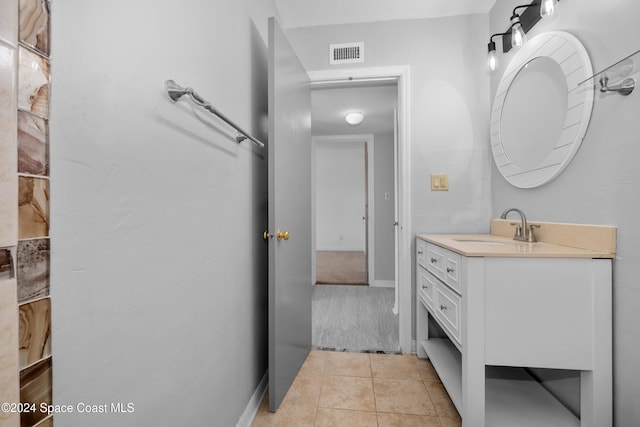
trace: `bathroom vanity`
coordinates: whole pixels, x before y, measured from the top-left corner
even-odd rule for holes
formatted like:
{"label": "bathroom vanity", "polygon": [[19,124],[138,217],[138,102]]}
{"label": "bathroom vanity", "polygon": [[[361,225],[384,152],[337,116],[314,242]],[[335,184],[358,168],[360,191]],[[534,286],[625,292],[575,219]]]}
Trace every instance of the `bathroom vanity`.
{"label": "bathroom vanity", "polygon": [[[416,332],[418,357],[429,358],[462,417],[464,427],[485,426],[577,426],[604,427],[612,425],[612,260],[615,250],[615,227],[605,227],[531,222],[540,226],[537,244],[512,240],[513,228],[509,221],[493,220],[490,235],[416,235]],[[529,375],[525,368],[548,368],[580,371],[580,418],[576,417]]]}

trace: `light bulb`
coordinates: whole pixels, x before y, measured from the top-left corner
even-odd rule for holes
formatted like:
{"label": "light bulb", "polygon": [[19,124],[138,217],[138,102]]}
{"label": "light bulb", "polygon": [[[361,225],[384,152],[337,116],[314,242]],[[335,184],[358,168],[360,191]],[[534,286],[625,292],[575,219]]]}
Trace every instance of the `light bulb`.
{"label": "light bulb", "polygon": [[511,19],[512,26],[511,37],[511,41],[512,47],[516,48],[517,47],[521,47],[526,41],[526,35],[521,25],[519,15],[514,14]]}
{"label": "light bulb", "polygon": [[555,12],[556,0],[543,0],[541,1],[540,10],[540,16],[543,18],[547,18],[552,16]]}
{"label": "light bulb", "polygon": [[487,62],[490,73],[491,72],[495,71],[497,68],[499,63],[495,48],[495,42],[490,42],[488,45],[488,53]]}

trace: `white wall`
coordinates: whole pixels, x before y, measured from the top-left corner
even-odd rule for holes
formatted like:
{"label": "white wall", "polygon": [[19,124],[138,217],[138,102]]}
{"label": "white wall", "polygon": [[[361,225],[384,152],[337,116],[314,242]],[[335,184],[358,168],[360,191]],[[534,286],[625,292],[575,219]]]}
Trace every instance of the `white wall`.
{"label": "white wall", "polygon": [[[488,28],[488,16],[484,14],[453,17],[379,22],[375,23],[324,26],[290,29],[287,34],[302,63],[308,71],[334,68],[328,65],[328,45],[332,43],[364,41],[366,63],[356,66],[369,67],[399,65],[409,65],[411,81],[410,153],[411,165],[412,232],[488,232],[490,215],[490,158],[488,138],[489,108],[489,80],[485,73],[486,48]],[[450,192],[430,192],[430,174],[449,173]],[[353,68],[353,64],[338,67]]]}
{"label": "white wall", "polygon": [[316,192],[316,250],[347,251],[365,251],[366,238],[364,217],[365,213],[365,194],[367,190],[365,184],[365,141],[358,141],[323,142],[317,141],[315,153]]}
{"label": "white wall", "polygon": [[[614,405],[615,425],[622,427],[640,425],[640,406],[637,399],[640,394],[640,371],[637,364],[640,359],[640,287],[638,279],[638,266],[640,262],[640,226],[638,222],[638,212],[640,196],[640,170],[637,166],[637,160],[640,156],[638,111],[640,111],[640,95],[637,91],[626,98],[616,94],[596,95],[589,127],[580,149],[572,162],[557,179],[537,189],[521,190],[509,185],[493,166],[492,171],[492,200],[494,217],[507,207],[515,206],[523,209],[528,217],[536,220],[613,225],[618,227],[617,257],[614,261]],[[640,29],[637,23],[640,13],[640,3],[633,0],[615,0],[607,2],[564,0],[557,5],[558,15],[549,22],[539,22],[528,35],[533,35],[551,30],[565,30],[579,38],[591,56],[594,71],[599,71],[639,49]],[[511,0],[499,0],[490,12],[491,33],[505,31],[513,7],[521,3]],[[491,79],[491,93],[494,93],[502,73],[500,68]],[[500,59],[504,67],[511,55],[501,55]],[[636,82],[640,76],[635,74]]]}
{"label": "white wall", "polygon": [[169,78],[193,87],[220,110],[263,140],[267,101],[266,23],[275,12],[272,1],[234,0],[158,2],[148,0],[104,2],[71,1],[57,2],[52,6],[52,73],[51,168],[52,278],[54,370],[53,391],[55,404],[133,402],[134,414],[56,414],[57,426],[235,425],[267,368],[266,264],[267,248],[260,235],[266,226],[266,152],[251,148],[248,142],[237,145],[230,130],[185,100],[173,105],[167,100],[162,83]]}

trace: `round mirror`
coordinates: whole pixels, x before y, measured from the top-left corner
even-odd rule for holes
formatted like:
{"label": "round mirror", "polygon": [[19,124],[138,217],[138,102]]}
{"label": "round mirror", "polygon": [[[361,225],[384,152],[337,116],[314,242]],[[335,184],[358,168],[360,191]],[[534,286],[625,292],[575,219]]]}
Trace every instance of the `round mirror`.
{"label": "round mirror", "polygon": [[492,114],[491,134],[493,155],[497,166],[504,178],[513,185],[522,188],[532,188],[543,184],[554,178],[566,167],[577,151],[586,131],[593,103],[593,85],[577,86],[582,81],[593,74],[586,50],[575,37],[563,32],[551,32],[534,37],[516,53],[507,67],[496,92]]}

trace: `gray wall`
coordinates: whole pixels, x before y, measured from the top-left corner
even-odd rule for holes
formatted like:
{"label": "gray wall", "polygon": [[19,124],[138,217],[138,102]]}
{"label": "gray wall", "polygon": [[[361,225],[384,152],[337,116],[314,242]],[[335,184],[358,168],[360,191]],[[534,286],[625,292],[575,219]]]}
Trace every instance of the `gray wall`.
{"label": "gray wall", "polygon": [[173,106],[162,89],[166,78],[194,88],[228,116],[263,139],[267,104],[267,71],[266,30],[267,16],[276,14],[271,0],[187,0],[179,2],[69,1],[55,2],[52,13],[53,71],[51,136],[52,240],[52,278],[54,370],[54,402],[58,404],[132,402],[136,406],[134,414],[56,414],[56,424],[67,426],[235,425],[267,368],[267,249],[260,234],[266,225],[266,153],[253,149],[247,142],[237,145],[230,130],[185,100]]}
{"label": "gray wall", "polygon": [[[302,63],[308,71],[335,68],[328,65],[328,45],[332,43],[364,41],[366,63],[338,66],[343,68],[409,65],[411,90],[410,97],[411,108],[410,127],[411,150],[409,154],[411,161],[411,202],[412,232],[488,232],[491,209],[488,131],[489,115],[489,79],[485,73],[486,47],[489,21],[486,14],[430,19],[422,19],[288,29],[287,34]],[[430,192],[430,174],[449,173],[450,192]]]}
{"label": "gray wall", "polygon": [[[522,208],[529,217],[537,220],[612,225],[618,226],[617,256],[614,262],[614,393],[615,425],[622,427],[640,425],[640,370],[637,363],[640,358],[640,317],[637,310],[640,305],[640,287],[638,279],[640,228],[638,221],[640,205],[640,170],[637,166],[637,160],[640,156],[638,111],[640,111],[640,94],[634,93],[627,98],[616,94],[603,95],[597,94],[589,127],[580,149],[572,162],[557,179],[537,189],[523,190],[510,186],[492,166],[492,201],[494,217],[507,207],[514,206]],[[640,16],[640,3],[632,0],[618,0],[605,2],[565,0],[558,3],[558,14],[551,22],[539,22],[529,34],[530,36],[551,30],[565,30],[579,38],[591,56],[594,71],[599,71],[639,49],[640,31],[637,21]],[[520,3],[510,0],[498,0],[490,13],[490,27],[492,33],[505,31],[513,7]],[[502,73],[499,69],[491,79],[491,92],[493,96]],[[506,64],[511,55],[500,55],[501,63]]]}

